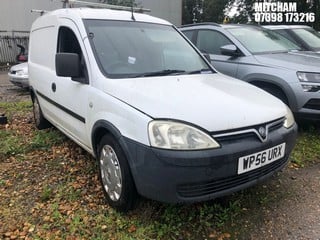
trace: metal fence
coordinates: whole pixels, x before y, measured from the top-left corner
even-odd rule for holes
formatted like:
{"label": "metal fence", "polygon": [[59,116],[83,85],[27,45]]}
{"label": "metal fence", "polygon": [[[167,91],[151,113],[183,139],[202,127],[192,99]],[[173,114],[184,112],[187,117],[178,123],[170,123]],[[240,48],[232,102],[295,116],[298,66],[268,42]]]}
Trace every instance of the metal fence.
{"label": "metal fence", "polygon": [[26,50],[28,49],[29,37],[29,32],[15,31],[10,32],[4,31],[0,31],[0,70],[4,68],[9,65],[16,63],[16,56],[20,53],[20,48],[16,45],[22,45]]}

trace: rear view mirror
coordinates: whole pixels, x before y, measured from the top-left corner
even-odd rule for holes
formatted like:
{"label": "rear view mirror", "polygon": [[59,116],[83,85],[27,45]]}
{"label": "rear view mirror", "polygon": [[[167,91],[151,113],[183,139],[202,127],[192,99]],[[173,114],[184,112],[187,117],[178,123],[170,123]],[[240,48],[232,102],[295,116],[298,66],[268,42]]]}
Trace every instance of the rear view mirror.
{"label": "rear view mirror", "polygon": [[66,77],[79,77],[80,75],[80,59],[78,54],[74,53],[57,53],[56,56],[55,60],[56,68],[56,72],[57,76]]}

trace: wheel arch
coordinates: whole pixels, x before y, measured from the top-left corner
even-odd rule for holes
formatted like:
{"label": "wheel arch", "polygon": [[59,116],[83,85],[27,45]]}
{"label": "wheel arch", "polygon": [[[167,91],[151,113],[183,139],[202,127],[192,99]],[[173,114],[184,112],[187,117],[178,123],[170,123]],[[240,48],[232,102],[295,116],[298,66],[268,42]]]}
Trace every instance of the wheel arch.
{"label": "wheel arch", "polygon": [[276,81],[264,79],[252,79],[248,81],[251,84],[255,86],[265,90],[265,88],[272,88],[277,90],[281,92],[285,98],[290,108],[295,108],[297,104],[294,97],[294,94],[291,89],[289,85],[283,81],[282,80],[280,85],[280,81]]}
{"label": "wheel arch", "polygon": [[125,147],[119,140],[122,136],[120,131],[111,123],[105,120],[98,120],[94,125],[92,129],[91,138],[92,145],[94,152],[95,157],[98,156],[97,148],[98,148],[99,143],[104,135],[109,134],[116,138],[115,139],[119,141],[120,146],[123,148]]}
{"label": "wheel arch", "polygon": [[115,125],[110,122],[106,120],[98,120],[94,125],[92,129],[91,135],[91,139],[94,156],[94,157],[98,157],[98,150],[99,144],[103,136],[109,134],[113,136],[118,142],[124,153],[128,161],[128,163],[132,171],[132,163],[129,148],[123,136],[120,131]]}

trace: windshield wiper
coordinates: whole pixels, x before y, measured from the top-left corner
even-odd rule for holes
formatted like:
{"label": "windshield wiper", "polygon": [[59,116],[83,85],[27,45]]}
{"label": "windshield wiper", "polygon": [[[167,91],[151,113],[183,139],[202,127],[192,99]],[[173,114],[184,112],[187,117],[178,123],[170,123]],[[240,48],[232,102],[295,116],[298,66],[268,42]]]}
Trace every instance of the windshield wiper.
{"label": "windshield wiper", "polygon": [[150,72],[138,74],[132,77],[138,78],[136,77],[143,77],[160,76],[174,75],[187,74],[185,75],[194,74],[198,74],[211,72],[210,73],[213,71],[210,69],[202,69],[193,71],[189,71],[174,69],[165,69],[160,71]]}
{"label": "windshield wiper", "polygon": [[208,68],[209,69],[203,69],[197,70],[186,72],[188,74],[199,74],[208,73],[212,73],[212,70]]}
{"label": "windshield wiper", "polygon": [[186,71],[184,70],[170,69],[167,69],[159,71],[145,73],[141,74],[141,77],[156,76],[160,76],[173,75],[177,75],[182,73],[186,73]]}

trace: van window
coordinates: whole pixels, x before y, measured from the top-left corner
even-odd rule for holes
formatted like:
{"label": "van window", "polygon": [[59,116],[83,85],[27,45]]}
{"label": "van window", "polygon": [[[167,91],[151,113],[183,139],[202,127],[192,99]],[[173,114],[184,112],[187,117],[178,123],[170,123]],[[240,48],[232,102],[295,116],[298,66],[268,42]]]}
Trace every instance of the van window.
{"label": "van window", "polygon": [[80,59],[81,64],[81,68],[80,78],[85,78],[87,83],[88,81],[88,77],[87,70],[82,51],[78,40],[76,36],[72,30],[70,28],[66,27],[60,27],[58,36],[57,53],[74,53],[78,54]]}
{"label": "van window", "polygon": [[208,69],[212,72],[210,67],[185,39],[171,26],[156,24],[137,22],[116,21],[104,20],[85,20],[87,32],[98,63],[102,72],[111,78],[141,77],[162,75],[170,73],[175,74],[179,73],[183,74],[187,72],[200,71],[203,69]]}

